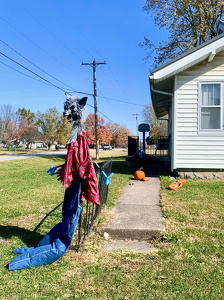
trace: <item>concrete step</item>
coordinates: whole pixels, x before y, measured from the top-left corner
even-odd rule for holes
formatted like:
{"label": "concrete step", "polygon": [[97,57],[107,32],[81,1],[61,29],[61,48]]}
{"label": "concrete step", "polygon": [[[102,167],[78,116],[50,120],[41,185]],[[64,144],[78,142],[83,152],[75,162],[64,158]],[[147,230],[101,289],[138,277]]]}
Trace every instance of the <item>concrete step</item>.
{"label": "concrete step", "polygon": [[130,240],[110,240],[105,243],[104,244],[102,248],[108,251],[113,251],[123,249],[123,250],[127,250],[139,253],[144,252],[154,252],[159,250],[159,249],[153,246],[153,245],[146,241]]}
{"label": "concrete step", "polygon": [[159,205],[160,199],[160,182],[158,177],[150,177],[150,181],[143,181],[131,180],[124,190],[119,198],[117,199],[111,220],[103,228],[104,232],[108,234],[111,239],[120,240],[130,240],[147,241],[159,237],[164,230],[161,206]]}

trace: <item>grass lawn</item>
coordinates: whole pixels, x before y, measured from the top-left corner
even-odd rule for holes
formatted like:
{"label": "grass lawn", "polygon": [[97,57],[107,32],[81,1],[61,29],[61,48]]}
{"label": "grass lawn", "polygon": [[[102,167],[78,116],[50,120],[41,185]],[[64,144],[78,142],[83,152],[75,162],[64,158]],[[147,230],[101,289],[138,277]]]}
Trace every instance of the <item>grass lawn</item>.
{"label": "grass lawn", "polygon": [[[50,265],[15,271],[8,271],[4,266],[16,255],[11,252],[15,247],[34,246],[49,229],[60,220],[61,215],[60,208],[51,215],[35,233],[31,232],[46,214],[63,200],[64,189],[55,177],[50,177],[46,172],[49,166],[60,164],[64,161],[64,157],[48,157],[4,162],[0,162],[0,198],[1,204],[0,227],[0,299],[101,299],[131,299],[136,300],[159,299],[172,299],[181,300],[190,299],[213,300],[224,299],[224,181],[211,181],[189,180],[178,191],[171,191],[166,189],[170,182],[170,177],[161,177],[161,202],[165,219],[166,232],[160,240],[153,242],[159,248],[159,252],[138,254],[124,250],[109,252],[101,249],[100,245],[104,242],[102,236],[94,232],[86,242],[81,252],[77,253],[73,250],[69,250],[62,258]],[[101,155],[104,161],[113,154],[113,172],[112,183],[109,187],[109,205],[110,207],[132,175],[127,167],[125,160],[126,152],[106,151]],[[105,219],[108,213],[107,208],[100,218]]]}

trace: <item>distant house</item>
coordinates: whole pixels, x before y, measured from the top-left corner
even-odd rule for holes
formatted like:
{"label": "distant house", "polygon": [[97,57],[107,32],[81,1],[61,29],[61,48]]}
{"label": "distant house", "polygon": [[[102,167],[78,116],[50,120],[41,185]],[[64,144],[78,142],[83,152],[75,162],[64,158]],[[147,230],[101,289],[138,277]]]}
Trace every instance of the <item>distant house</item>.
{"label": "distant house", "polygon": [[158,118],[168,115],[169,120],[168,133],[170,137],[170,145],[169,150],[171,162],[171,170],[179,173],[186,174],[186,172],[206,172],[224,171],[224,34],[221,34],[216,37],[208,41],[159,67],[152,70],[149,77],[151,96],[155,113]]}

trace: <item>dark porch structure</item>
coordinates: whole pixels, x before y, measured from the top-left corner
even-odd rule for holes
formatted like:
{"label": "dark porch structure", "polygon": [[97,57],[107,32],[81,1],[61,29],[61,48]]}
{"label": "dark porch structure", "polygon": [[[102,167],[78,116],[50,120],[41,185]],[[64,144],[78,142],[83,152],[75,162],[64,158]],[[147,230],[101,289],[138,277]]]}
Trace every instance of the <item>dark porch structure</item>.
{"label": "dark porch structure", "polygon": [[134,171],[142,167],[146,172],[151,170],[151,169],[165,173],[170,173],[171,171],[170,146],[170,136],[165,137],[161,137],[157,140],[155,144],[147,145],[144,153],[142,150],[142,142],[138,136],[128,136],[128,158],[126,159],[130,168]]}

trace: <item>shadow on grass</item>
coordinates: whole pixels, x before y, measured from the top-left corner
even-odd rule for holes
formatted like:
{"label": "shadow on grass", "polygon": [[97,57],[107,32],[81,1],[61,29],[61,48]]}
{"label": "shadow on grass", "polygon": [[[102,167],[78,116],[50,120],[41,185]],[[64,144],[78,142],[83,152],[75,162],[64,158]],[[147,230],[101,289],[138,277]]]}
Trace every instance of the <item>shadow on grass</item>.
{"label": "shadow on grass", "polygon": [[40,157],[42,158],[55,161],[58,161],[58,159],[65,159],[66,155],[67,154],[63,155],[65,154],[62,154],[58,155],[48,155],[44,156],[44,155]]}
{"label": "shadow on grass", "polygon": [[6,226],[0,225],[0,237],[1,237],[5,239],[10,239],[15,236],[21,238],[21,239],[28,247],[35,246],[44,236],[44,235],[34,232],[24,228],[22,228],[15,226]]}
{"label": "shadow on grass", "polygon": [[[125,159],[127,158],[124,156],[120,156],[118,157],[111,157],[100,158],[100,162],[98,164],[100,165],[105,162],[111,159],[112,159],[112,172],[117,173],[125,174],[129,175],[128,174],[132,175],[132,171],[128,166],[128,164]],[[41,158],[52,160],[58,161],[58,158],[63,159],[65,159],[66,155],[53,155],[51,156],[44,156]],[[94,157],[93,159],[93,163],[95,161]]]}
{"label": "shadow on grass", "polygon": [[123,160],[113,160],[112,169],[112,170],[115,174],[117,173],[130,175],[130,176],[132,175],[132,171],[131,170],[128,166],[128,164],[125,160],[121,161]]}
{"label": "shadow on grass", "polygon": [[[117,173],[131,175],[132,173],[129,167],[128,168],[128,163],[125,161],[126,157],[122,156],[118,157],[111,157],[112,161],[112,172]],[[107,157],[108,158],[103,158],[99,160],[102,162],[98,164],[100,165],[102,163],[107,161],[111,159]]]}

